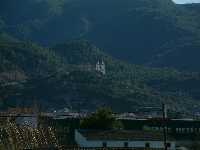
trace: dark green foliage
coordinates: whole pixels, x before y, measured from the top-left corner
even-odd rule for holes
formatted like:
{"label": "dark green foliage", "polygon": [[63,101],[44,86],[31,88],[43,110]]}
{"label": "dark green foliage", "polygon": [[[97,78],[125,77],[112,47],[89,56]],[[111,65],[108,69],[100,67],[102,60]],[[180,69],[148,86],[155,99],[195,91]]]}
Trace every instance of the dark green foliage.
{"label": "dark green foliage", "polygon": [[199,5],[176,5],[170,0],[124,0],[84,0],[86,1],[78,0],[35,0],[37,1],[29,0],[14,1],[10,0],[2,0],[0,3],[0,20],[3,20],[3,30],[15,37],[22,40],[32,40],[39,43],[50,45],[60,43],[68,39],[72,39],[83,38],[91,40],[96,45],[112,55],[127,61],[139,64],[143,64],[151,66],[168,67],[172,67],[184,70],[200,70],[199,63],[195,63],[198,61],[200,43],[199,30],[200,24],[198,20],[200,20],[199,9]]}
{"label": "dark green foliage", "polygon": [[106,55],[96,47],[95,46],[90,44],[89,41],[83,40],[75,40],[73,41],[67,42],[63,44],[60,44],[52,48],[53,49],[55,49],[56,53],[62,56],[65,62],[65,63],[70,64],[78,65],[85,64],[92,64],[94,65],[98,62],[96,61],[101,61],[102,59],[106,57]]}
{"label": "dark green foliage", "polygon": [[110,110],[112,109],[106,108],[99,108],[95,113],[90,116],[86,118],[81,121],[81,125],[80,125],[82,129],[88,129],[103,130],[118,129],[122,128],[122,125],[119,120],[118,122],[113,115],[112,111]]}
{"label": "dark green foliage", "polygon": [[3,41],[5,42],[0,42],[0,71],[2,72],[7,71],[5,72],[14,71],[18,71],[25,74],[29,76],[41,75],[45,73],[48,74],[48,72],[54,72],[56,71],[56,67],[62,67],[60,57],[56,56],[55,52],[51,50],[47,49],[41,47],[31,43],[13,42],[7,42]]}
{"label": "dark green foliage", "polygon": [[[33,100],[37,100],[45,109],[53,107],[58,108],[68,106],[76,110],[83,109],[95,110],[97,105],[103,106],[107,105],[111,107],[116,111],[131,111],[136,108],[142,106],[160,106],[161,102],[165,102],[175,110],[195,110],[199,108],[200,90],[200,77],[199,73],[194,73],[182,72],[171,69],[158,69],[129,64],[113,58],[85,40],[75,40],[67,42],[63,44],[58,44],[50,49],[39,46],[30,42],[20,42],[24,40],[32,40],[44,44],[51,44],[60,43],[67,39],[78,39],[82,38],[90,40],[110,54],[124,60],[151,66],[174,67],[182,69],[199,70],[199,50],[200,44],[199,29],[199,5],[190,5],[186,6],[176,5],[170,0],[101,0],[34,0],[22,0],[18,1],[8,0],[1,0],[0,5],[0,72],[1,94],[0,98],[5,100],[0,105],[18,105],[31,104]],[[96,72],[94,68],[98,60],[104,60],[106,65],[106,75]],[[9,81],[9,86],[1,86]]]}
{"label": "dark green foliage", "polygon": [[2,32],[5,27],[5,23],[2,19],[0,15],[0,32]]}
{"label": "dark green foliage", "polygon": [[[161,69],[149,68],[136,65],[132,65],[122,62],[107,55],[95,46],[84,40],[77,40],[58,45],[51,49],[46,49],[30,43],[2,43],[0,46],[2,50],[0,52],[4,61],[1,66],[1,69],[9,74],[16,74],[16,69],[22,77],[17,79],[25,82],[17,84],[9,90],[4,90],[2,91],[12,92],[6,95],[7,104],[14,105],[16,104],[21,105],[28,104],[30,105],[33,100],[37,100],[42,105],[44,109],[51,108],[56,108],[71,107],[75,110],[95,110],[97,106],[109,106],[115,111],[119,112],[126,111],[133,111],[135,108],[147,106],[160,106],[162,102],[166,102],[172,109],[179,111],[185,110],[186,111],[198,109],[199,105],[198,99],[200,98],[199,91],[200,75],[196,73],[181,72],[170,69]],[[98,60],[104,60],[106,67],[106,76],[94,70],[95,66]],[[6,65],[7,62],[11,65]]]}
{"label": "dark green foliage", "polygon": [[198,140],[194,140],[190,147],[188,148],[191,150],[199,150],[200,146],[198,142],[196,141]]}

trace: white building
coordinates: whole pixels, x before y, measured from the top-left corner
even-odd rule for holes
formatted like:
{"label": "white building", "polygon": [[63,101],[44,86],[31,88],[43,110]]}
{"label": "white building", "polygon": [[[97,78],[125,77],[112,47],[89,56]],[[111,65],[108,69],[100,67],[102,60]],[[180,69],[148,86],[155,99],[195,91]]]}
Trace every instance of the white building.
{"label": "white building", "polygon": [[[149,132],[139,131],[132,131],[120,130],[104,131],[84,130],[76,130],[75,133],[75,139],[78,145],[82,148],[100,148],[104,147],[113,148],[133,148],[137,149],[146,148],[157,149],[161,150],[164,149],[163,135],[160,133],[147,131]],[[169,138],[167,144],[168,146],[168,150],[176,150],[175,141],[171,139],[170,141]]]}
{"label": "white building", "polygon": [[101,72],[104,76],[106,73],[106,67],[104,61],[101,62],[101,64],[99,60],[96,65],[96,71]]}

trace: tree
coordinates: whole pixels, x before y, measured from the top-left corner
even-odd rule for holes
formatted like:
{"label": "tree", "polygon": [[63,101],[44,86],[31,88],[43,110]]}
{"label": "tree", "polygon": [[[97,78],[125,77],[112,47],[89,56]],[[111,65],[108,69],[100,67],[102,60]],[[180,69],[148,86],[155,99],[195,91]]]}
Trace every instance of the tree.
{"label": "tree", "polygon": [[91,129],[102,130],[119,129],[123,128],[123,126],[121,122],[115,119],[115,117],[114,117],[111,109],[107,108],[99,108],[95,113],[86,118],[82,120],[81,121],[81,128],[84,129]]}
{"label": "tree", "polygon": [[190,149],[191,150],[199,150],[200,148],[200,144],[196,141],[194,141],[191,146]]}

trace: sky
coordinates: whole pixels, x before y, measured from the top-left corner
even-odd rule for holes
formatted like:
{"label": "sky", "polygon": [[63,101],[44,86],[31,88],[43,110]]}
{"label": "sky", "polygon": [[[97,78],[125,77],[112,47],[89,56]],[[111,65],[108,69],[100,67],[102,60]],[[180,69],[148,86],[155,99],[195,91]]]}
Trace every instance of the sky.
{"label": "sky", "polygon": [[179,4],[192,3],[200,3],[200,0],[172,0],[176,3]]}

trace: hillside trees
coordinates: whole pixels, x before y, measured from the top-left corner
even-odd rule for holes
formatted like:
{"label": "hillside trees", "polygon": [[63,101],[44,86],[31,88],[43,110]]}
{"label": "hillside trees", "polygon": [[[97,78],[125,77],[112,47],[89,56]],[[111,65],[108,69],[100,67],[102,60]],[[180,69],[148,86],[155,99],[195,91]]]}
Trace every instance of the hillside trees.
{"label": "hillside trees", "polygon": [[112,113],[111,109],[107,108],[99,108],[95,113],[90,116],[86,118],[81,121],[81,128],[85,129],[89,129],[104,130],[114,129],[118,129],[122,128],[122,126],[121,122],[116,120]]}

